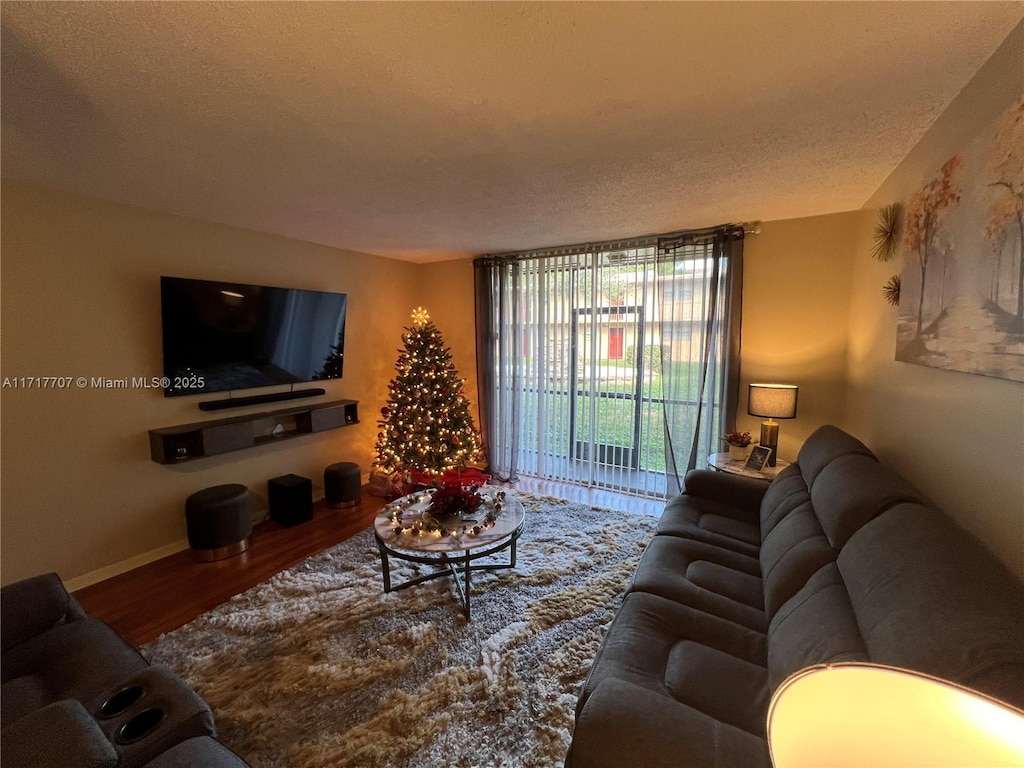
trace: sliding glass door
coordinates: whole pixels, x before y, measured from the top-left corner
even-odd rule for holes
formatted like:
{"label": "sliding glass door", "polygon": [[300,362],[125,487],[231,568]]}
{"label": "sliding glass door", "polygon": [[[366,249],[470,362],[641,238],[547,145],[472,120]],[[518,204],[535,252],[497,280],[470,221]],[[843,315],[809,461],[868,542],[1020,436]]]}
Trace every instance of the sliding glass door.
{"label": "sliding glass door", "polygon": [[642,359],[631,353],[635,348],[643,346],[644,320],[642,307],[619,306],[579,308],[573,314],[574,368],[570,375],[577,391],[571,401],[570,428],[573,438],[570,447],[574,459],[588,461],[593,457],[594,466],[638,468],[640,456],[640,406],[642,399]]}
{"label": "sliding glass door", "polygon": [[[721,430],[722,349],[714,323],[708,323],[709,300],[723,273],[714,267],[711,246],[695,245],[684,252],[661,249],[656,242],[634,242],[607,247],[572,249],[519,259],[478,262],[478,306],[485,304],[481,319],[481,397],[491,396],[482,411],[492,470],[502,475],[526,474],[661,498],[673,488],[670,478],[679,474],[666,439],[674,426],[704,433],[696,441],[698,462],[715,449]],[[706,373],[710,386],[700,386]]]}

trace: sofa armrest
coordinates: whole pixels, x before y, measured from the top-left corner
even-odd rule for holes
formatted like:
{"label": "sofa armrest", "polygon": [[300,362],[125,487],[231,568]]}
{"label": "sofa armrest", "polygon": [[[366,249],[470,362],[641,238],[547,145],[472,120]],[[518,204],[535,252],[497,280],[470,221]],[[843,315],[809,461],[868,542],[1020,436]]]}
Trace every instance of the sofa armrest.
{"label": "sofa armrest", "polygon": [[75,599],[67,592],[58,576],[54,572],[34,577],[5,586],[0,591],[0,648],[4,652],[68,620],[84,617],[84,613]]}
{"label": "sofa armrest", "polygon": [[695,469],[685,473],[683,494],[707,499],[736,507],[749,515],[749,522],[758,523],[761,502],[770,484],[759,480],[711,470]]}
{"label": "sofa armrest", "polygon": [[236,754],[210,736],[199,736],[179,743],[145,764],[145,768],[249,768],[249,764]]}
{"label": "sofa armrest", "polygon": [[6,766],[35,766],[39,768],[56,768],[73,765],[77,768],[114,768],[118,763],[117,751],[78,700],[67,699],[56,702],[23,717],[4,728],[0,734],[0,762]]}

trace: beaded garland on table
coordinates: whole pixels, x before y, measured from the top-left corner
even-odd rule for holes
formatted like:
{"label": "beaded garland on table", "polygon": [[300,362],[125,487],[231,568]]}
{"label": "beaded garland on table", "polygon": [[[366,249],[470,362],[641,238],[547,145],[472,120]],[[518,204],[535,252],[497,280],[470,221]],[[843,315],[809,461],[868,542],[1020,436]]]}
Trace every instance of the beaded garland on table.
{"label": "beaded garland on table", "polygon": [[394,524],[393,531],[397,535],[421,536],[427,534],[432,534],[440,537],[477,536],[487,529],[493,527],[503,509],[506,496],[505,491],[497,491],[491,500],[476,494],[481,500],[480,509],[486,509],[483,520],[472,525],[452,526],[444,524],[436,518],[428,515],[432,510],[432,506],[425,510],[420,518],[409,523],[404,523],[401,518],[404,511],[414,504],[424,501],[424,497],[432,493],[433,489],[421,493],[413,494],[389,505],[389,520]]}

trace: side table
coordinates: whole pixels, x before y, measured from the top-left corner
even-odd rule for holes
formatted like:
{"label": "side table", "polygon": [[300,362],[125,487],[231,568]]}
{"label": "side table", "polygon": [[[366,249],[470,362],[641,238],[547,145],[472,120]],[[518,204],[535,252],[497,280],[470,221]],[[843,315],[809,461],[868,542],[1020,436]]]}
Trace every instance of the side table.
{"label": "side table", "polygon": [[714,453],[708,457],[707,464],[709,468],[718,471],[752,478],[770,482],[774,479],[777,474],[790,465],[789,461],[778,460],[775,467],[765,466],[761,472],[745,467],[746,460],[737,460],[731,459],[728,452]]}

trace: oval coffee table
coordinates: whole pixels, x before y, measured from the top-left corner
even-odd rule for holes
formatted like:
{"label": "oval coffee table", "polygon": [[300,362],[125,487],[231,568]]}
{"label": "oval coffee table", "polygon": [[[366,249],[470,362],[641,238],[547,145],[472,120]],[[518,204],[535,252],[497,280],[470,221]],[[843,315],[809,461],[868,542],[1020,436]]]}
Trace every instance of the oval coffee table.
{"label": "oval coffee table", "polygon": [[[487,571],[515,568],[516,544],[525,524],[525,511],[522,504],[511,495],[499,489],[484,486],[479,491],[485,502],[468,519],[459,521],[451,519],[439,521],[444,530],[424,530],[421,526],[434,524],[428,510],[431,503],[431,491],[418,492],[392,501],[382,509],[374,521],[375,537],[381,557],[385,594],[438,578],[451,576],[456,586],[467,620],[471,618],[470,600],[471,576],[472,571]],[[435,566],[438,570],[395,585],[391,583],[390,558]],[[508,563],[477,563],[480,559],[505,550],[509,551]],[[496,510],[496,504],[500,509],[492,524],[487,525],[486,516],[489,510]]]}

